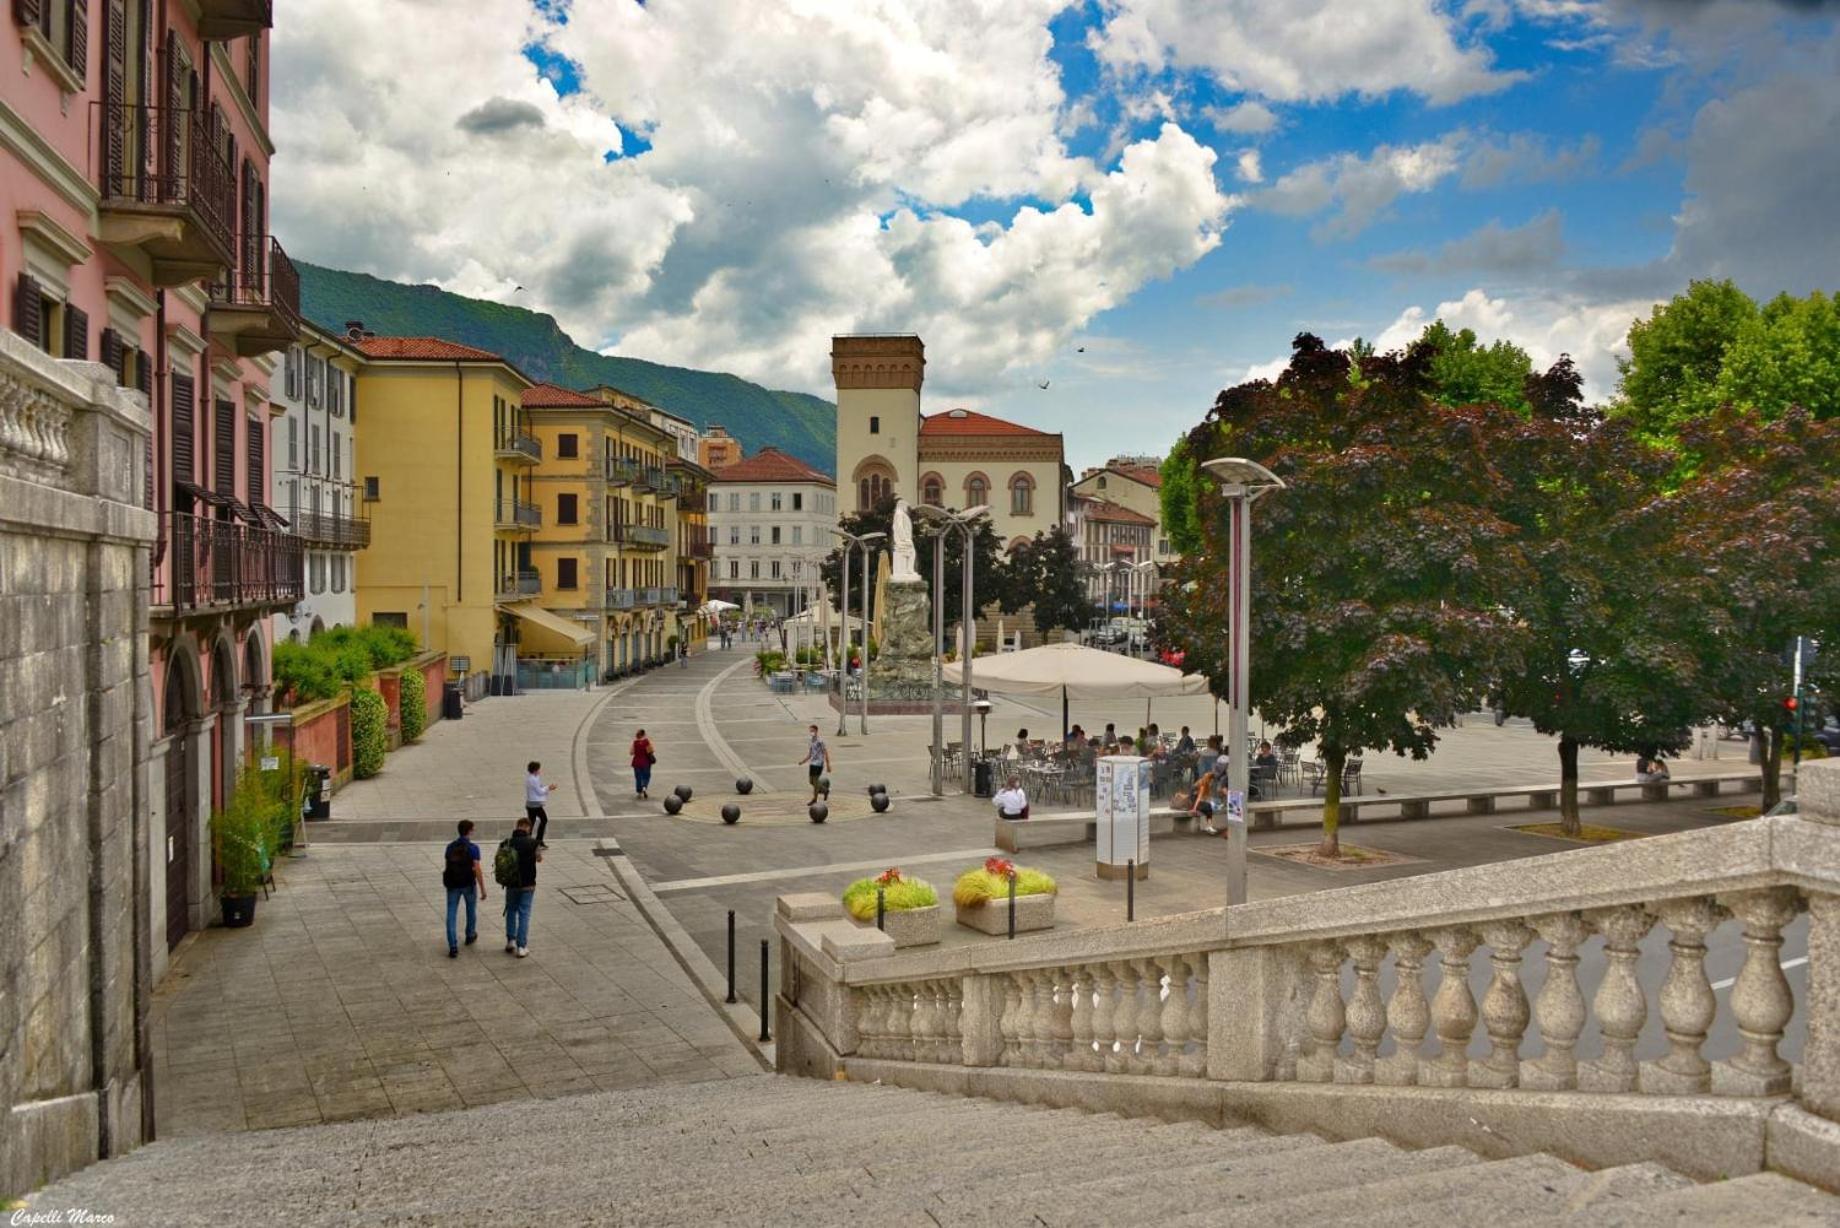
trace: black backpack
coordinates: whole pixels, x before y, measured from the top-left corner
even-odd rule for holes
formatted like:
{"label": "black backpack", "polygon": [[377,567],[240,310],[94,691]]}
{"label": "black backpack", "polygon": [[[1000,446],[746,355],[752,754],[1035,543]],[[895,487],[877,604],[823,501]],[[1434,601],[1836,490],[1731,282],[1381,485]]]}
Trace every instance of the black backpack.
{"label": "black backpack", "polygon": [[465,839],[456,839],[447,846],[444,853],[443,884],[449,888],[463,888],[474,883],[472,854]]}

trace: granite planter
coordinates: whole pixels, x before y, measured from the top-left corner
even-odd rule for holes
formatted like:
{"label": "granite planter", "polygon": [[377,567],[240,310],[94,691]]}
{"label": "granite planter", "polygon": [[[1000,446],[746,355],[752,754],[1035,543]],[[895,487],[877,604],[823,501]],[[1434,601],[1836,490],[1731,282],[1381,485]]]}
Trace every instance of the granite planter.
{"label": "granite planter", "polygon": [[[986,934],[1003,936],[1008,934],[1008,897],[1003,896],[973,907],[956,905],[956,919],[959,924]],[[1018,933],[1053,928],[1055,895],[1050,892],[1016,896],[1016,929]]]}
{"label": "granite planter", "polygon": [[943,933],[943,915],[941,907],[937,904],[927,907],[910,909],[886,910],[883,919],[883,930],[893,941],[897,949],[935,944],[941,941]]}

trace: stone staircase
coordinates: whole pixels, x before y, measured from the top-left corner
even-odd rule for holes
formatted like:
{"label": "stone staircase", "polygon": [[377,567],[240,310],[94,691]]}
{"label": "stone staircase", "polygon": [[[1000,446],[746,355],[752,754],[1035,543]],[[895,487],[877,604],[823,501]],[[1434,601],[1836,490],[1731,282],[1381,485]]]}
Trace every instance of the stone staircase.
{"label": "stone staircase", "polygon": [[1258,1225],[1471,1225],[1506,1219],[1518,1225],[1832,1225],[1840,1223],[1840,1199],[1773,1172],[1700,1185],[1658,1164],[1636,1163],[1592,1172],[1541,1153],[1491,1161],[1458,1146],[1409,1151],[1375,1137],[1333,1144],[1319,1137],[1028,1106],[880,1086],[763,1075],[714,1083],[501,1104],[451,1113],[159,1142],[66,1179],[29,1199],[32,1211],[84,1209],[122,1224],[209,1225],[257,1217],[295,1225],[580,1223],[860,1225],[864,1223]]}

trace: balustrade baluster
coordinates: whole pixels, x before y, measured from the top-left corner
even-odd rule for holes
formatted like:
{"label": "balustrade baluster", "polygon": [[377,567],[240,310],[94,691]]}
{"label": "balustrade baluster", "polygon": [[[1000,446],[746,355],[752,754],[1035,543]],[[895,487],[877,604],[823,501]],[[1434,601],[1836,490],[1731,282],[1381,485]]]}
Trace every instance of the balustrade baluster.
{"label": "balustrade baluster", "polygon": [[856,990],[858,1005],[857,1029],[858,1033],[858,1052],[865,1057],[875,1059],[883,1058],[883,1009],[884,987],[872,985]]}
{"label": "balustrade baluster", "polygon": [[1371,1085],[1375,1080],[1378,1049],[1386,1030],[1387,1014],[1377,982],[1379,967],[1387,952],[1387,942],[1379,937],[1363,936],[1350,939],[1345,946],[1354,966],[1356,981],[1346,1009],[1347,1029],[1355,1047],[1352,1056],[1336,1060],[1334,1077],[1337,1082]]}
{"label": "balustrade baluster", "polygon": [[1530,1007],[1520,973],[1525,948],[1533,940],[1534,932],[1520,921],[1497,921],[1480,926],[1481,936],[1489,948],[1493,975],[1481,1003],[1481,1019],[1490,1041],[1490,1052],[1485,1058],[1469,1066],[1469,1085],[1477,1087],[1510,1088],[1518,1086],[1520,1065],[1519,1051],[1530,1017]]}
{"label": "balustrade baluster", "polygon": [[1706,936],[1720,924],[1725,914],[1712,899],[1699,898],[1670,901],[1657,906],[1655,912],[1670,931],[1671,966],[1659,994],[1661,1016],[1671,1051],[1661,1059],[1640,1064],[1639,1089],[1652,1094],[1699,1094],[1711,1090],[1711,1066],[1701,1052],[1716,1014],[1717,1002],[1705,971]]}
{"label": "balustrade baluster", "polygon": [[1315,979],[1314,991],[1305,1016],[1308,1037],[1298,1062],[1297,1080],[1307,1082],[1330,1082],[1333,1078],[1339,1045],[1345,1026],[1346,1014],[1340,991],[1340,968],[1344,957],[1340,944],[1331,942],[1311,945],[1309,960]]}
{"label": "balustrade baluster", "polygon": [[1081,967],[1073,970],[1070,982],[1072,997],[1070,1019],[1070,1046],[1063,1062],[1067,1069],[1087,1071],[1097,1069],[1100,1064],[1094,1045],[1095,1036],[1094,1021],[1095,1009],[1093,975],[1089,968]]}
{"label": "balustrade baluster", "polygon": [[1011,974],[1003,977],[1004,995],[1004,1005],[999,1028],[1004,1047],[998,1064],[1006,1066],[1018,1067],[1022,1065],[1021,1037],[1022,987],[1016,974]]}
{"label": "balustrade baluster", "polygon": [[914,1007],[911,1017],[911,1041],[907,1060],[922,1061],[931,1061],[934,1055],[936,1038],[933,990],[930,984],[923,982],[912,988]]}
{"label": "balustrade baluster", "polygon": [[942,989],[945,1017],[945,1040],[941,1048],[940,1062],[948,1064],[961,1064],[964,1060],[962,1025],[963,989],[961,981],[955,979],[942,983]]}
{"label": "balustrade baluster", "polygon": [[1093,968],[1096,991],[1093,1019],[1093,1033],[1096,1049],[1086,1069],[1094,1071],[1112,1070],[1116,1038],[1117,982],[1115,973],[1110,966],[1101,964]]}
{"label": "balustrade baluster", "polygon": [[1053,973],[1054,993],[1052,1004],[1051,1047],[1048,1065],[1057,1068],[1068,1067],[1068,1057],[1072,1054],[1074,1033],[1072,1019],[1078,983],[1078,969],[1059,969]]}
{"label": "balustrade baluster", "polygon": [[1135,1060],[1139,1033],[1138,1020],[1139,1006],[1138,1002],[1139,980],[1137,969],[1129,961],[1111,964],[1115,972],[1119,989],[1118,1000],[1112,1021],[1118,1044],[1116,1050],[1107,1056],[1105,1066],[1107,1072],[1124,1073],[1130,1070]]}
{"label": "balustrade baluster", "polygon": [[1421,1047],[1430,1022],[1429,1005],[1423,990],[1422,972],[1425,958],[1434,945],[1417,931],[1390,935],[1387,944],[1394,954],[1396,986],[1386,1012],[1388,1027],[1393,1035],[1395,1052],[1376,1061],[1375,1082],[1388,1085],[1413,1085],[1418,1079]]}
{"label": "balustrade baluster", "polygon": [[1187,965],[1181,956],[1168,956],[1160,961],[1168,977],[1168,992],[1161,1005],[1160,1027],[1165,1047],[1153,1063],[1153,1073],[1164,1077],[1179,1074],[1187,1040],[1188,996]]}
{"label": "balustrade baluster", "polygon": [[1193,991],[1188,1003],[1186,1030],[1190,1044],[1180,1063],[1180,1074],[1186,1077],[1201,1077],[1206,1073],[1209,1036],[1208,1009],[1208,954],[1204,952],[1190,958]]}
{"label": "balustrade baluster", "polygon": [[1131,1066],[1133,1073],[1144,1074],[1152,1073],[1161,1051],[1163,1037],[1162,1022],[1162,992],[1163,970],[1156,959],[1138,960],[1142,995],[1137,1016],[1141,1041]]}
{"label": "balustrade baluster", "polygon": [[1791,1069],[1776,1051],[1793,1010],[1793,994],[1780,966],[1781,929],[1796,915],[1798,900],[1793,888],[1771,888],[1734,894],[1721,901],[1743,925],[1742,935],[1747,955],[1730,994],[1731,1009],[1744,1045],[1739,1055],[1715,1065],[1712,1086],[1720,1094],[1751,1096],[1776,1095],[1791,1089]]}
{"label": "balustrade baluster", "polygon": [[1580,1065],[1579,1086],[1581,1090],[1603,1092],[1628,1092],[1636,1090],[1639,1072],[1633,1053],[1647,1015],[1646,997],[1636,974],[1640,954],[1638,944],[1652,926],[1654,918],[1641,906],[1622,906],[1588,914],[1605,940],[1606,969],[1592,1004],[1605,1050],[1600,1058]]}
{"label": "balustrade baluster", "polygon": [[1046,971],[1037,969],[1021,973],[1023,1001],[1019,1038],[1021,1042],[1023,1064],[1030,1068],[1041,1068],[1045,1063],[1046,1033],[1050,1024],[1051,1007],[1044,1000],[1044,994],[1051,992]]}
{"label": "balustrade baluster", "polygon": [[1476,935],[1468,929],[1459,927],[1437,931],[1432,937],[1440,957],[1440,983],[1431,1003],[1431,1022],[1441,1047],[1438,1056],[1421,1063],[1418,1080],[1422,1086],[1463,1087],[1468,1079],[1467,1049],[1478,1017],[1477,1005],[1468,983],[1469,961],[1478,943]]}
{"label": "balustrade baluster", "polygon": [[1522,1062],[1519,1082],[1523,1088],[1542,1090],[1573,1090],[1577,1085],[1578,1065],[1574,1050],[1586,1019],[1585,1002],[1577,979],[1578,948],[1593,930],[1579,913],[1569,912],[1536,917],[1530,924],[1547,945],[1545,978],[1535,1006],[1539,1032],[1545,1050],[1541,1057]]}
{"label": "balustrade baluster", "polygon": [[893,995],[893,1003],[890,1011],[888,1031],[888,1057],[893,1060],[913,1060],[914,995],[912,988],[906,985],[895,985],[890,987]]}

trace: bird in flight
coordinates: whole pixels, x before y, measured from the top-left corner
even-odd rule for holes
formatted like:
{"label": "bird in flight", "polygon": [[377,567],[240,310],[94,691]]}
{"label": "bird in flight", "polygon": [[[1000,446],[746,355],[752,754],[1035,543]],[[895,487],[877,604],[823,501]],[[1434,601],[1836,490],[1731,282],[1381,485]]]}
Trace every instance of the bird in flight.
{"label": "bird in flight", "polygon": [[1044,390],[1048,389],[1051,381],[1044,380],[1037,383],[1038,388]]}

